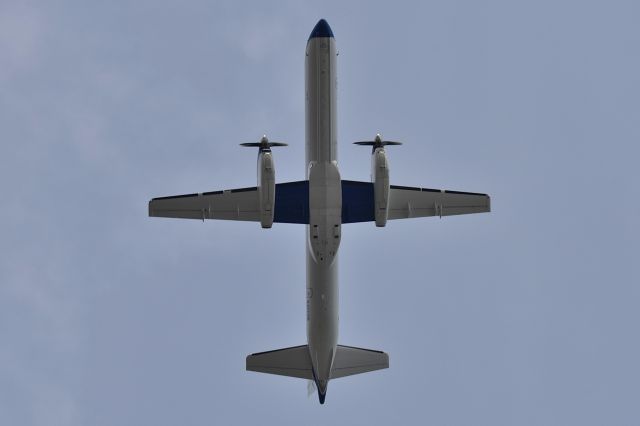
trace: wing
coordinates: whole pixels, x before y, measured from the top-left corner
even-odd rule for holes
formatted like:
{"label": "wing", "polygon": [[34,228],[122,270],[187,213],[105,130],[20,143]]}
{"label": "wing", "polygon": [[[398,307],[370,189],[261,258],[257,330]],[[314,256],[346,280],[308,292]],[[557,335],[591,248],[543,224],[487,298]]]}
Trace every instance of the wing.
{"label": "wing", "polygon": [[486,212],[490,212],[490,197],[486,194],[425,188],[398,186],[391,185],[389,195],[388,220],[433,216],[445,216]]}
{"label": "wing", "polygon": [[[154,217],[180,218],[187,219],[212,219],[250,221],[260,222],[260,211],[257,187],[235,189],[155,198],[149,202],[149,216]],[[276,184],[275,192],[274,222],[309,224],[309,218],[308,197],[309,199],[308,180]]]}
{"label": "wing", "polygon": [[260,221],[257,187],[235,189],[155,198],[149,202],[149,216],[154,217],[180,218],[187,219],[215,219],[249,221]]}

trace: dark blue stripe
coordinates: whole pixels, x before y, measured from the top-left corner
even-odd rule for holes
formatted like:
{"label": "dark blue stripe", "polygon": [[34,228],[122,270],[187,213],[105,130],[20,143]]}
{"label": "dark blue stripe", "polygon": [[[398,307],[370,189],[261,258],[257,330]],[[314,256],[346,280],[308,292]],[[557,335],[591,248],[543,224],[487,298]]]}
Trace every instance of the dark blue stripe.
{"label": "dark blue stripe", "polygon": [[390,188],[393,189],[409,190],[416,191],[421,191],[421,188],[417,187],[400,186],[396,185],[390,185]]}
{"label": "dark blue stripe", "polygon": [[309,224],[309,181],[304,181],[300,181],[276,184],[275,195],[275,199],[274,222],[279,223],[288,223]]}
{"label": "dark blue stripe", "polygon": [[[309,184],[307,180],[287,183],[277,184],[275,192],[276,199],[275,201],[274,222],[279,223],[288,223],[309,224]],[[342,180],[341,184],[342,190],[342,223],[350,223],[374,221],[374,191],[373,184],[368,182]]]}
{"label": "dark blue stripe", "polygon": [[246,188],[231,189],[230,192],[232,193],[245,192],[252,191],[256,191],[257,189],[257,187],[248,187]]}
{"label": "dark blue stripe", "polygon": [[342,224],[350,223],[374,221],[375,217],[374,188],[372,183],[368,182],[342,180]]}
{"label": "dark blue stripe", "polygon": [[172,196],[168,196],[153,198],[152,201],[155,200],[159,200],[176,199],[183,198],[196,197],[200,195],[197,193],[193,193],[195,194],[188,194]]}
{"label": "dark blue stripe", "polygon": [[446,193],[455,194],[470,195],[483,196],[487,196],[487,194],[479,193],[467,192],[459,191],[445,190]]}

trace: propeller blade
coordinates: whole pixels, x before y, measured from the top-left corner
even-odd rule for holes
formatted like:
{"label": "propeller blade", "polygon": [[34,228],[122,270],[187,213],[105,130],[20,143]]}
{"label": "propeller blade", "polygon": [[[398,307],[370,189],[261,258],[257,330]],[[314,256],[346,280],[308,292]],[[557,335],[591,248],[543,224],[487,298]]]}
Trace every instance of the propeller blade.
{"label": "propeller blade", "polygon": [[316,389],[316,385],[314,381],[312,380],[308,380],[307,389],[308,398],[309,397],[315,393]]}
{"label": "propeller blade", "polygon": [[246,147],[253,147],[264,148],[277,147],[288,146],[288,144],[280,142],[252,142],[248,143],[242,143],[239,145]]}
{"label": "propeller blade", "polygon": [[357,145],[368,146],[373,146],[380,147],[378,146],[397,145],[402,145],[402,143],[401,142],[391,141],[382,141],[384,140],[377,141],[373,140],[375,141],[361,141],[355,142],[353,143]]}

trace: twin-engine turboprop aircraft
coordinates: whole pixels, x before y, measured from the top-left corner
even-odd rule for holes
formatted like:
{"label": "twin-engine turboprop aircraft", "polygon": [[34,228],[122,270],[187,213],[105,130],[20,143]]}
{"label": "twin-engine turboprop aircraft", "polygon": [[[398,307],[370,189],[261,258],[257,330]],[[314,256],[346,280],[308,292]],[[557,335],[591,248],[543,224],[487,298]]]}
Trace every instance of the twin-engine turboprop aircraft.
{"label": "twin-engine turboprop aircraft", "polygon": [[317,386],[320,403],[324,403],[329,380],[389,367],[388,355],[381,351],[338,345],[338,254],[343,224],[370,221],[383,228],[389,220],[490,212],[490,198],[486,194],[390,185],[388,164],[385,146],[400,144],[383,140],[379,134],[374,140],[355,143],[372,147],[371,182],[341,180],[337,159],[336,80],[337,49],[333,33],[324,18],[313,29],[306,46],[306,180],[276,184],[272,147],[286,145],[263,137],[260,142],[241,145],[258,148],[257,186],[252,187],[156,198],[149,201],[149,216],[194,219],[218,219],[260,222],[262,228],[271,228],[273,223],[306,224],[307,240],[307,344],[299,346],[251,354],[246,359],[246,370],[310,379]]}

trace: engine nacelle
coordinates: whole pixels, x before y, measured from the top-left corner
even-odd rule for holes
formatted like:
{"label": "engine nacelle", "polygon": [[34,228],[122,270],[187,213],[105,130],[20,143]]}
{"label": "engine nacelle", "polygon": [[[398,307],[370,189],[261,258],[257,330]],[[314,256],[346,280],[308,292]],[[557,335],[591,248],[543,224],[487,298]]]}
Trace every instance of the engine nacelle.
{"label": "engine nacelle", "polygon": [[262,228],[271,228],[274,220],[275,188],[275,168],[271,150],[260,150],[258,155],[257,174],[257,180],[258,196],[260,212],[260,220]]}
{"label": "engine nacelle", "polygon": [[372,155],[371,174],[371,178],[374,188],[375,223],[379,227],[385,227],[388,216],[389,194],[389,170],[385,151],[383,147],[374,148]]}
{"label": "engine nacelle", "polygon": [[388,217],[389,195],[390,184],[389,186],[389,170],[384,147],[394,145],[402,145],[402,142],[383,140],[381,135],[377,134],[374,140],[370,140],[355,142],[353,144],[364,146],[372,146],[372,157],[371,178],[374,188],[374,215],[376,226],[381,227],[385,227]]}
{"label": "engine nacelle", "polygon": [[271,147],[278,147],[287,146],[287,143],[269,141],[265,134],[259,142],[255,142],[241,143],[240,145],[246,147],[254,147],[259,148],[257,166],[257,187],[261,226],[264,228],[271,228],[274,220],[275,188],[275,168],[272,156]]}

